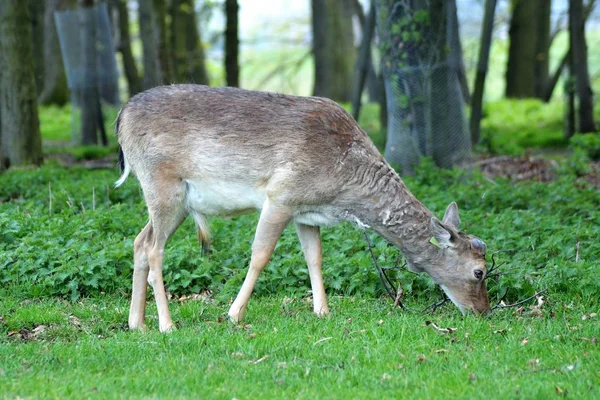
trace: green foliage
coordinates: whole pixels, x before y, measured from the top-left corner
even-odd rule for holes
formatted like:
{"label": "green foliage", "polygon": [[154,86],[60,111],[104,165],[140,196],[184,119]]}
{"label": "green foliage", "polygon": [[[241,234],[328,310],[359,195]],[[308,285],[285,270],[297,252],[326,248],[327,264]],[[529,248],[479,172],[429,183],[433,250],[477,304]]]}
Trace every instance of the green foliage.
{"label": "green foliage", "polygon": [[[71,131],[73,127],[72,120],[72,110],[71,105],[69,102],[67,105],[60,107],[53,105],[38,107],[40,123],[40,129],[43,141],[60,142],[67,144],[72,140]],[[108,133],[110,132],[117,115],[119,109],[109,106],[103,106],[104,123]],[[113,137],[114,140],[114,135],[108,135]]]}
{"label": "green foliage", "polygon": [[480,146],[489,153],[496,154],[522,155],[527,149],[536,148],[547,148],[566,147],[566,142],[563,135],[562,103],[558,102],[544,103],[536,99],[527,99],[525,100],[505,100],[486,103],[484,107],[484,117],[481,124],[482,137]]}
{"label": "green foliage", "polygon": [[584,154],[588,159],[595,161],[600,161],[600,135],[596,134],[576,134],[571,138],[569,142],[569,146],[576,152],[580,152]]}
{"label": "green foliage", "polygon": [[[37,170],[11,170],[0,177],[0,281],[3,286],[26,285],[32,295],[60,295],[75,299],[83,295],[129,291],[132,269],[132,242],[148,219],[136,178],[130,178],[123,187],[113,191],[112,184],[118,176],[117,171],[69,169],[48,166]],[[556,292],[596,295],[600,292],[600,281],[594,279],[600,272],[596,259],[600,251],[600,195],[565,169],[556,183],[513,183],[501,180],[493,182],[470,172],[439,170],[426,159],[415,176],[406,179],[407,186],[440,217],[449,201],[458,201],[465,231],[477,235],[487,242],[490,252],[504,250],[497,258],[515,270],[489,286],[493,297],[509,289],[509,300],[531,293],[536,288],[547,287]],[[222,300],[234,296],[245,277],[257,215],[253,214],[230,219],[213,218],[210,223],[214,241],[210,256],[202,257],[191,220],[185,222],[167,245],[165,260],[165,280],[169,291],[178,294],[196,293],[203,289],[213,289]],[[323,265],[326,289],[331,294],[379,296],[383,293],[376,270],[372,265],[361,230],[348,223],[334,228],[323,229],[324,253]],[[308,273],[293,229],[288,228],[279,242],[272,260],[261,277],[256,289],[258,294],[289,293],[306,293],[310,287]],[[411,297],[430,297],[439,291],[428,277],[403,271],[394,273]],[[391,265],[398,255],[397,249],[370,232],[380,265]],[[575,261],[576,243],[580,243],[580,261]]]}

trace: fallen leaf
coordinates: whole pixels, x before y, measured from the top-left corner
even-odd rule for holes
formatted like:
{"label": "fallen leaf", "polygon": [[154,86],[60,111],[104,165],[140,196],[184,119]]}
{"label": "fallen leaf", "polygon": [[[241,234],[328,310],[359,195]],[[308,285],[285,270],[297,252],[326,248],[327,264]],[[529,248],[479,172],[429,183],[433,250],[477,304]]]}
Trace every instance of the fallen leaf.
{"label": "fallen leaf", "polygon": [[469,373],[469,379],[471,382],[475,382],[477,381],[477,377],[474,373],[470,372]]}
{"label": "fallen leaf", "polygon": [[493,331],[493,334],[505,334],[506,332],[506,330],[504,329],[501,329]]}
{"label": "fallen leaf", "polygon": [[36,336],[43,333],[46,329],[46,326],[44,325],[38,325],[38,326],[34,328],[32,332],[33,336]]}
{"label": "fallen leaf", "polygon": [[439,350],[435,350],[435,353],[439,354],[442,353],[446,353],[450,352],[446,349],[437,349]]}
{"label": "fallen leaf", "polygon": [[388,373],[384,373],[380,379],[380,382],[383,382],[391,379],[392,377]]}
{"label": "fallen leaf", "polygon": [[420,364],[428,360],[426,356],[424,354],[420,354],[418,357],[417,363]]}
{"label": "fallen leaf", "polygon": [[568,394],[568,391],[565,389],[560,388],[562,387],[556,386],[555,389],[556,393],[560,395],[565,396]]}
{"label": "fallen leaf", "polygon": [[528,342],[528,338],[523,338],[521,341],[521,345],[526,345]]}
{"label": "fallen leaf", "polygon": [[598,341],[596,337],[591,338],[581,337],[580,340],[590,342],[594,344],[598,343],[596,342]]}
{"label": "fallen leaf", "polygon": [[233,358],[239,358],[244,357],[244,353],[240,352],[232,352],[230,356]]}
{"label": "fallen leaf", "polygon": [[254,333],[251,333],[247,336],[251,339],[252,339],[256,338],[257,334],[253,332]]}
{"label": "fallen leaf", "polygon": [[581,319],[584,320],[590,319],[591,318],[595,318],[597,315],[597,313],[588,313],[590,314],[586,314],[582,315]]}
{"label": "fallen leaf", "polygon": [[80,319],[72,315],[69,316],[69,321],[74,325],[78,327],[82,326],[81,325]]}
{"label": "fallen leaf", "polygon": [[538,359],[532,359],[528,361],[528,365],[531,366],[535,366],[540,364],[540,360]]}
{"label": "fallen leaf", "polygon": [[378,325],[381,326],[384,322],[381,318],[378,322]]}

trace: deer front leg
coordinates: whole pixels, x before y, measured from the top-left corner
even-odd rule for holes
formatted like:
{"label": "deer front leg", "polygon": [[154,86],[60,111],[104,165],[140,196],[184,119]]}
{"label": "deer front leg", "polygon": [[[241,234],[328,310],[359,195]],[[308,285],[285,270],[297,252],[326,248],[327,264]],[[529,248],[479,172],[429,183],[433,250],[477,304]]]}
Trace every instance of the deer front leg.
{"label": "deer front leg", "polygon": [[322,271],[322,250],[320,234],[320,228],[315,226],[310,226],[296,222],[296,229],[304,254],[308,267],[312,290],[313,300],[313,308],[315,313],[320,316],[325,315],[329,313],[323,282]]}
{"label": "deer front leg", "polygon": [[288,211],[281,207],[277,206],[267,199],[261,212],[252,247],[252,254],[249,269],[241,289],[232,305],[228,313],[229,320],[234,323],[238,323],[243,319],[248,302],[257,280],[270,258],[277,242],[292,216]]}

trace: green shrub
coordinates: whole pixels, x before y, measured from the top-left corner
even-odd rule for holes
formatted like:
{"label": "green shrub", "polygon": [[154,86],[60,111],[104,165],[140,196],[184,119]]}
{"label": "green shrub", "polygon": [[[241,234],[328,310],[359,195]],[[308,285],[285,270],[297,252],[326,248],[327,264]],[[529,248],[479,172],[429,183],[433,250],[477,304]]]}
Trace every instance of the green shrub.
{"label": "green shrub", "polygon": [[[113,190],[112,186],[118,175],[117,170],[68,169],[48,166],[37,170],[11,170],[0,176],[0,284],[4,286],[18,285],[30,287],[31,295],[60,295],[75,299],[82,295],[129,292],[132,272],[132,242],[147,221],[147,214],[139,186],[133,176],[120,188]],[[489,284],[492,299],[507,290],[511,300],[543,287],[575,295],[597,295],[600,291],[598,256],[600,252],[600,198],[595,188],[589,187],[567,171],[557,181],[549,183],[528,182],[516,183],[501,179],[492,182],[475,173],[457,170],[440,170],[426,160],[417,170],[417,175],[404,179],[410,190],[440,217],[449,201],[457,201],[461,210],[463,229],[487,242],[490,254],[503,249],[496,257],[511,273]],[[164,274],[168,290],[175,294],[195,293],[203,289],[212,289],[220,298],[227,299],[237,293],[246,273],[258,214],[252,214],[231,219],[212,218],[210,224],[213,240],[212,253],[202,257],[191,220],[186,221],[170,240],[165,251]],[[323,265],[326,289],[331,294],[360,294],[380,296],[383,292],[377,272],[370,259],[362,231],[349,223],[323,229],[324,258]],[[284,232],[271,261],[260,278],[256,288],[257,294],[286,293],[306,294],[310,287],[308,273],[293,227]],[[392,276],[399,279],[408,296],[436,297],[439,291],[428,277],[401,270],[392,272]],[[373,233],[369,233],[379,265],[390,266],[398,255],[398,250]],[[579,241],[579,260],[575,259]]]}
{"label": "green shrub", "polygon": [[481,123],[481,147],[489,153],[496,154],[522,155],[527,149],[564,147],[566,142],[563,136],[563,117],[562,104],[557,101],[549,103],[545,103],[535,99],[527,99],[523,100],[504,100],[486,103],[484,109],[484,117]]}
{"label": "green shrub", "polygon": [[600,160],[600,134],[576,134],[570,139],[569,143],[569,147],[575,151],[579,151],[586,155],[590,160],[596,161]]}

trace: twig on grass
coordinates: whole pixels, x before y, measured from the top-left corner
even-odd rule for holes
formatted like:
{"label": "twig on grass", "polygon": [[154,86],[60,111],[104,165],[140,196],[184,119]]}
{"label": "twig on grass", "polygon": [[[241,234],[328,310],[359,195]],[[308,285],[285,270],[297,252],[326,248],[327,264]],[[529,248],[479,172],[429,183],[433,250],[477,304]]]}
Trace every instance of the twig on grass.
{"label": "twig on grass", "polygon": [[373,251],[373,247],[366,231],[367,230],[363,230],[364,237],[365,237],[372,260],[379,273],[379,276],[383,286],[389,296],[394,302],[394,308],[400,306],[401,309],[406,310],[407,309],[402,302],[401,299],[403,292],[400,282],[398,284],[396,289],[394,289],[395,285],[393,284],[391,280],[388,276],[385,271],[392,269],[398,269],[402,268],[399,265],[400,257],[397,258],[394,267],[380,267]]}
{"label": "twig on grass", "polygon": [[[516,303],[510,304],[503,304],[501,299],[499,303],[493,307],[492,306],[491,311],[498,309],[512,308],[523,304],[534,298],[538,298],[539,296],[547,291],[547,289],[544,289],[527,298]],[[502,297],[504,298],[506,295]]]}

